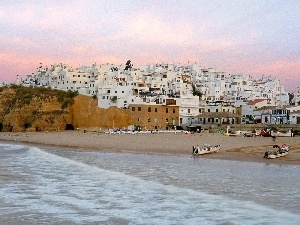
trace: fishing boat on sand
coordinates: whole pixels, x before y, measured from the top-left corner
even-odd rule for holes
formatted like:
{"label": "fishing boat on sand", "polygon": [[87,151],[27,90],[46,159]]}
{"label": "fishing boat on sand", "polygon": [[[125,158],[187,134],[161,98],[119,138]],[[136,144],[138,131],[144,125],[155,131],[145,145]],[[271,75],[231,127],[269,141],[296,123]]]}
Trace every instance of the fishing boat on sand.
{"label": "fishing boat on sand", "polygon": [[202,147],[202,148],[197,145],[198,146],[193,146],[193,155],[201,155],[213,153],[219,152],[220,148],[221,150],[221,145],[217,145],[213,146],[206,144]]}
{"label": "fishing boat on sand", "polygon": [[276,137],[291,137],[292,135],[291,134],[291,130],[290,130],[286,132],[282,131],[271,131],[271,136]]}
{"label": "fishing boat on sand", "polygon": [[235,131],[237,132],[228,132],[222,134],[225,136],[242,136],[242,133],[239,131]]}
{"label": "fishing boat on sand", "polygon": [[271,137],[271,133],[270,129],[266,129],[268,130],[261,130],[260,135],[260,136],[265,137]]}
{"label": "fishing boat on sand", "polygon": [[277,148],[277,150],[275,151],[266,151],[263,158],[272,159],[281,157],[287,155],[290,149],[290,147],[288,145],[284,144],[280,147],[279,145],[274,145],[273,148]]}

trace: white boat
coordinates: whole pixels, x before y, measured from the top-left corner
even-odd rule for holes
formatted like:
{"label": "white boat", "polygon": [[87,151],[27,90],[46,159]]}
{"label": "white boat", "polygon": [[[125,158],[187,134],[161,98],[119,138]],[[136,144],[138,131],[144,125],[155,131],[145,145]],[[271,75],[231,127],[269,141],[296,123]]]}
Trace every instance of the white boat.
{"label": "white boat", "polygon": [[241,131],[230,132],[229,130],[230,128],[228,125],[227,128],[226,132],[223,133],[224,136],[242,136],[243,134],[243,132]]}
{"label": "white boat", "polygon": [[221,145],[217,145],[213,146],[206,144],[205,144],[203,148],[202,148],[197,145],[198,146],[193,146],[193,155],[200,155],[214,153],[219,152],[220,148],[221,150]]}
{"label": "white boat", "polygon": [[263,158],[272,159],[281,157],[287,155],[290,149],[290,147],[285,144],[284,143],[281,147],[277,145],[274,145],[273,148],[277,148],[277,150],[272,152],[273,151],[266,151]]}
{"label": "white boat", "polygon": [[261,131],[256,129],[253,131],[249,131],[243,132],[243,137],[253,137],[260,136],[261,135]]}
{"label": "white boat", "polygon": [[290,130],[286,132],[278,131],[271,131],[271,136],[276,137],[291,137],[291,131]]}
{"label": "white boat", "polygon": [[242,136],[242,133],[238,131],[232,133],[228,132],[230,133],[227,132],[222,134],[225,136]]}

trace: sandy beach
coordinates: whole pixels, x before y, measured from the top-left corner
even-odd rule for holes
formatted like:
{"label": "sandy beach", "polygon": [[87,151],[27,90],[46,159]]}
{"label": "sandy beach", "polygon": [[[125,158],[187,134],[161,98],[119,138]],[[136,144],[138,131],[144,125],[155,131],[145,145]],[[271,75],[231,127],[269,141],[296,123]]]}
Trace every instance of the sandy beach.
{"label": "sandy beach", "polygon": [[[86,149],[98,151],[111,152],[131,152],[143,154],[178,154],[192,158],[192,145],[212,144],[211,145],[221,144],[221,150],[219,153],[209,154],[196,157],[204,157],[217,159],[243,161],[247,161],[279,164],[300,165],[300,137],[277,137],[275,142],[269,137],[228,137],[220,134],[204,133],[187,134],[183,133],[136,134],[108,134],[95,132],[70,131],[50,132],[16,133],[4,132],[0,133],[0,141],[18,142],[49,146],[57,146]],[[281,145],[286,144],[291,147],[289,154],[283,157],[272,159],[264,159],[263,156],[265,151],[269,150],[274,151],[272,146],[276,144]]]}

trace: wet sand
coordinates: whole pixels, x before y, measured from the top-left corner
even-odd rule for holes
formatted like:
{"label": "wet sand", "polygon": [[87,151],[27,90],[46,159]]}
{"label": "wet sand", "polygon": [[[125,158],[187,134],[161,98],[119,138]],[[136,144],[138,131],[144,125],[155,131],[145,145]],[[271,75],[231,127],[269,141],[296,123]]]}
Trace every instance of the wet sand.
{"label": "wet sand", "polygon": [[[95,132],[69,131],[61,132],[44,132],[20,133],[0,132],[0,141],[16,142],[52,146],[57,146],[77,148],[107,152],[131,152],[143,154],[177,154],[184,155],[188,157],[192,157],[192,146],[197,145],[201,146],[204,144],[216,145],[221,144],[221,151],[217,153],[200,156],[195,157],[203,157],[226,160],[247,161],[275,164],[279,164],[300,165],[300,137],[277,137],[275,142],[269,137],[230,137],[219,134],[205,133],[197,133],[193,134],[177,133],[141,134],[107,134]],[[291,149],[288,155],[274,159],[264,159],[263,156],[265,151],[269,150],[274,151],[273,146],[276,144],[280,145],[285,144],[289,145]]]}

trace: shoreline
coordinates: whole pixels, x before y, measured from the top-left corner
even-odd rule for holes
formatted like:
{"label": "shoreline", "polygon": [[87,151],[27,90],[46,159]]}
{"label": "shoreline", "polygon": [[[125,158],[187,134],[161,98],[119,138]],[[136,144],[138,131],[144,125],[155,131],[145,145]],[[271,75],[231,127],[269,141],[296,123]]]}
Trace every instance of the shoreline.
{"label": "shoreline", "polygon": [[[0,141],[54,147],[82,149],[93,151],[125,153],[150,154],[177,155],[192,157],[192,146],[195,145],[203,146],[203,144],[207,144],[214,145],[221,144],[221,148],[220,152],[194,157],[203,157],[212,159],[241,161],[265,163],[269,164],[292,165],[300,165],[300,137],[277,137],[275,142],[269,137],[228,137],[220,134],[210,133],[204,133],[186,134],[182,132],[172,133],[146,134],[107,134],[95,132],[88,132],[84,133],[80,131],[59,131],[57,132],[18,132],[14,133],[10,132],[0,132]],[[265,151],[269,150],[274,151],[272,146],[276,144],[280,145],[285,144],[289,145],[291,149],[288,155],[274,159],[264,159],[263,156]]]}

